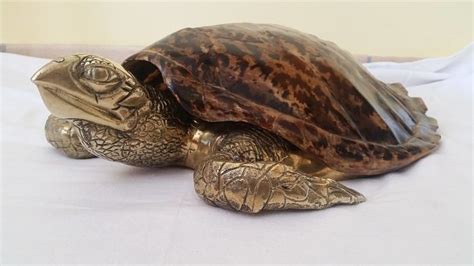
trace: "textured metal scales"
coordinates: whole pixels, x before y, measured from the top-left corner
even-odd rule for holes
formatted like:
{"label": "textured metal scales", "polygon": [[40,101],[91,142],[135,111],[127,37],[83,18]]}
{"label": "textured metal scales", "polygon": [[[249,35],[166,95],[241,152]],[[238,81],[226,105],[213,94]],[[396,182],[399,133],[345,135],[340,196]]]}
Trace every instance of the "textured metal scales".
{"label": "textured metal scales", "polygon": [[216,26],[183,29],[161,40],[130,57],[124,65],[132,68],[137,59],[150,62],[158,67],[166,83],[174,93],[185,110],[197,117],[209,121],[240,121],[252,124],[278,134],[303,150],[318,157],[333,169],[352,174],[363,175],[379,174],[405,166],[426,155],[437,146],[440,136],[436,134],[437,122],[425,115],[426,108],[420,99],[408,97],[402,86],[397,84],[389,85],[375,79],[347,53],[330,42],[321,40],[314,36],[276,25],[234,24],[226,24]]}
{"label": "textured metal scales", "polygon": [[45,133],[47,141],[55,148],[59,150],[64,153],[67,157],[78,159],[83,159],[91,158],[96,157],[84,148],[77,136],[77,132],[75,131],[71,121],[58,118],[52,115],[50,115],[47,120],[45,126]]}
{"label": "textured metal scales", "polygon": [[285,162],[285,158],[292,152],[292,147],[283,140],[258,128],[250,127],[244,127],[220,132],[219,137],[214,143],[207,159],[198,165],[194,173],[195,191],[207,202],[216,206],[234,210],[255,213],[265,210],[306,209],[321,209],[340,204],[355,204],[365,201],[364,196],[357,192],[340,184],[334,180],[317,175],[312,175],[298,169],[297,164]]}

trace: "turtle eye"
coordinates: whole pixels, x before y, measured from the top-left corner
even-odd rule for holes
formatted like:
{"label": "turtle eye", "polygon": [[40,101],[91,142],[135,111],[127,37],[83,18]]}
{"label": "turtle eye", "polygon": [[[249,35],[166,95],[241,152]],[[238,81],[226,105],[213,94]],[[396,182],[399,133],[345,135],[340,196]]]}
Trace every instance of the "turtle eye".
{"label": "turtle eye", "polygon": [[120,73],[115,68],[108,66],[90,64],[85,66],[80,73],[80,79],[93,93],[102,94],[109,93],[113,91],[121,85],[122,81]]}
{"label": "turtle eye", "polygon": [[81,76],[86,79],[93,82],[100,83],[107,83],[117,81],[119,80],[119,77],[117,73],[112,69],[108,67],[102,66],[86,66]]}

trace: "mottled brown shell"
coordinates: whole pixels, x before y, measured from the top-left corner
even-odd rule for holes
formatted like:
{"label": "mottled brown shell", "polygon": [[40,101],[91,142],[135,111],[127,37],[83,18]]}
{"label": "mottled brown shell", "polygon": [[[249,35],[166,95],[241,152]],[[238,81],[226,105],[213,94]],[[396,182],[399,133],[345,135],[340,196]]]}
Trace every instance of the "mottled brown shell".
{"label": "mottled brown shell", "polygon": [[367,175],[382,173],[402,167],[428,154],[439,143],[439,136],[435,133],[438,123],[425,115],[426,108],[421,99],[408,97],[406,90],[399,84],[386,84],[374,78],[350,55],[332,43],[286,27],[245,23],[183,29],[155,43],[127,59],[124,66],[135,71],[140,67],[140,62],[146,61],[158,67],[165,82],[181,104],[190,114],[207,121],[240,121],[252,124],[278,134],[301,149],[318,157],[332,168],[346,173]]}

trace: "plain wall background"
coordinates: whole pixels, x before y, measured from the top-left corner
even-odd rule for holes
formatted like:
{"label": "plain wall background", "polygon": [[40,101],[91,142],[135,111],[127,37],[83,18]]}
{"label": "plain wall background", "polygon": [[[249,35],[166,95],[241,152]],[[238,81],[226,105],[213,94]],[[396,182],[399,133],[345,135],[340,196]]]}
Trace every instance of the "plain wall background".
{"label": "plain wall background", "polygon": [[281,3],[263,2],[187,2],[82,2],[78,1],[56,2],[29,2],[19,1],[11,2],[3,1],[1,7],[1,43],[9,43],[130,45],[147,45],[183,27],[208,25],[232,22],[243,22],[276,23],[295,28],[335,42],[345,49],[356,54],[427,57],[434,56],[445,56],[453,53],[472,42],[472,22],[473,6],[472,2],[432,2],[428,1],[408,2],[366,2],[362,1],[344,2],[286,2]]}

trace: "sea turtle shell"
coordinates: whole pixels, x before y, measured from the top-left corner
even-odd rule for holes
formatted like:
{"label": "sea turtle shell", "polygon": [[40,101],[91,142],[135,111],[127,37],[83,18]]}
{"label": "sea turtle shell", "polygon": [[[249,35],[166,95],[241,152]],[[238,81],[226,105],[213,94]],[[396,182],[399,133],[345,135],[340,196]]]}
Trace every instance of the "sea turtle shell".
{"label": "sea turtle shell", "polygon": [[386,84],[376,79],[349,54],[332,43],[292,29],[275,25],[240,23],[193,28],[185,28],[166,37],[128,58],[123,65],[142,80],[149,78],[151,65],[161,74],[163,80],[185,110],[195,117],[209,122],[228,121],[238,121],[248,123],[272,132],[284,138],[304,151],[317,157],[333,169],[350,174],[359,175],[379,174],[405,166],[430,153],[438,144],[440,136],[436,134],[437,125],[436,120],[425,115],[426,108],[421,99],[409,97],[401,84]]}

